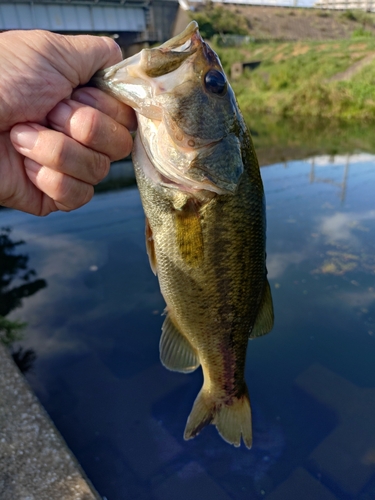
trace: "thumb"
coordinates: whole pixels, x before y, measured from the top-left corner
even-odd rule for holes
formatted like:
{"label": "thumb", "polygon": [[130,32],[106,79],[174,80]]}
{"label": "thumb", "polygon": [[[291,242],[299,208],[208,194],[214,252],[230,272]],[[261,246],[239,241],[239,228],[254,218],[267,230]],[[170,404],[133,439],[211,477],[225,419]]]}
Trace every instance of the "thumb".
{"label": "thumb", "polygon": [[95,72],[101,69],[114,65],[122,60],[122,53],[120,48],[114,40],[108,37],[103,37],[87,35],[79,35],[75,36],[65,36],[66,40],[72,51],[73,57],[69,57],[69,62],[76,75],[78,81],[77,85],[83,85],[88,82]]}

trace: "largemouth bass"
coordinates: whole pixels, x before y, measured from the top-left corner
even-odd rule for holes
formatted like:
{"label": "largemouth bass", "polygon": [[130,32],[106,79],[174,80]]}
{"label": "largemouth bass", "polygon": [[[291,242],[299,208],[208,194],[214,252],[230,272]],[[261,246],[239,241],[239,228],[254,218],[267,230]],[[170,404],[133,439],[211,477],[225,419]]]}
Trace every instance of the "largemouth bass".
{"label": "largemouth bass", "polygon": [[218,57],[200,35],[197,23],[192,21],[184,32],[156,48],[146,49],[97,75],[93,84],[136,109],[138,121],[138,130],[134,145],[133,158],[136,176],[146,217],[146,246],[152,270],[158,275],[161,291],[167,305],[160,343],[160,358],[165,368],[186,373],[191,372],[202,366],[204,381],[187,422],[184,439],[194,438],[206,424],[214,424],[225,441],[239,447],[242,440],[249,449],[252,443],[251,411],[249,397],[244,375],[248,339],[268,333],[273,325],[273,308],[265,261],[266,226],[263,189],[258,163],[252,142]]}

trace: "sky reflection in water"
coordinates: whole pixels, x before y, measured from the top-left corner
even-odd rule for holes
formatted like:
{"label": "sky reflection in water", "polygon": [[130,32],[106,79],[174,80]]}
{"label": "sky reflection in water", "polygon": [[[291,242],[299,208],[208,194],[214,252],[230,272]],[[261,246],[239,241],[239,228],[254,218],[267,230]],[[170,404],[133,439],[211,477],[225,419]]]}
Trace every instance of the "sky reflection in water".
{"label": "sky reflection in water", "polygon": [[374,201],[375,157],[368,155],[330,158],[324,156],[261,168],[267,197],[268,232],[268,271],[275,304],[276,326],[270,334],[249,343],[246,374],[254,416],[254,449],[236,449],[224,443],[211,425],[195,439],[185,443],[182,438],[185,423],[202,381],[200,370],[189,376],[166,371],[159,362],[158,347],[164,305],[156,279],[150,271],[144,243],[144,216],[136,188],[96,196],[88,206],[69,214],[56,213],[43,220],[12,211],[1,212],[1,224],[13,227],[12,237],[26,240],[23,250],[30,254],[30,264],[49,285],[26,301],[10,317],[28,321],[27,338],[21,346],[35,349],[38,358],[27,378],[99,492],[109,500],[140,499],[169,500],[199,498],[207,500],[243,499],[298,500],[368,499],[375,497],[375,205]]}

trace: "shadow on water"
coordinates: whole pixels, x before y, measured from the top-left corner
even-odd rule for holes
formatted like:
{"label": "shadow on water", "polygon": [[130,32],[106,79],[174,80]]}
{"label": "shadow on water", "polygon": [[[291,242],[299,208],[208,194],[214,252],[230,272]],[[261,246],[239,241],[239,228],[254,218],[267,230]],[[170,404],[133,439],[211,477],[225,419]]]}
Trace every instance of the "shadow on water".
{"label": "shadow on water", "polygon": [[16,249],[25,243],[23,240],[15,241],[11,239],[11,229],[7,227],[0,228],[0,341],[10,349],[13,358],[20,370],[24,373],[30,370],[36,359],[36,352],[32,349],[25,349],[21,346],[14,348],[14,343],[21,341],[24,337],[24,330],[28,324],[15,320],[10,320],[6,318],[12,311],[22,306],[24,299],[33,295],[47,286],[46,280],[36,278],[36,272],[28,267],[28,263],[29,257],[25,254],[16,253]]}

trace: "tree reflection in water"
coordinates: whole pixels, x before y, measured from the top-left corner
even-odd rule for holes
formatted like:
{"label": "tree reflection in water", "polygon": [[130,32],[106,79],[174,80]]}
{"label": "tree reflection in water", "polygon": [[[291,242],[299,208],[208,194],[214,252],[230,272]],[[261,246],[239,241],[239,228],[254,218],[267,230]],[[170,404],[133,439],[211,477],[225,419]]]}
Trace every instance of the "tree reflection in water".
{"label": "tree reflection in water", "polygon": [[47,282],[44,279],[36,278],[36,271],[28,268],[29,255],[16,253],[17,247],[25,243],[23,240],[14,241],[10,238],[11,228],[5,227],[0,229],[0,341],[5,345],[10,348],[12,356],[20,370],[24,373],[31,369],[37,355],[33,349],[25,349],[20,346],[16,349],[12,346],[16,342],[22,340],[23,336],[23,331],[27,324],[8,319],[5,317],[15,309],[21,306],[24,298],[31,296],[47,286]]}

